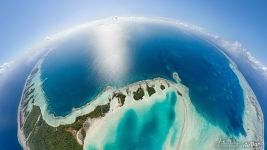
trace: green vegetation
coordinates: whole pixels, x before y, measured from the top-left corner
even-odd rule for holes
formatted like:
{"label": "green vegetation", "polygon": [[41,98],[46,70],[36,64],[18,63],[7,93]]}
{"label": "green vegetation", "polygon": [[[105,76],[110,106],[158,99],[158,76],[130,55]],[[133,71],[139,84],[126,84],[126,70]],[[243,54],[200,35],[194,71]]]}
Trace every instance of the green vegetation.
{"label": "green vegetation", "polygon": [[64,127],[62,126],[61,126],[57,128],[52,127],[45,123],[45,122],[41,117],[40,122],[40,126],[34,128],[33,132],[28,141],[28,146],[29,144],[30,149],[35,150],[35,149],[42,150],[82,150],[82,145],[79,145],[72,134],[72,133],[66,131]]}
{"label": "green vegetation", "polygon": [[84,128],[81,130],[81,133],[84,138],[86,136],[86,132]]}
{"label": "green vegetation", "polygon": [[93,111],[88,114],[81,116],[77,117],[75,122],[72,124],[68,125],[64,125],[65,128],[70,128],[78,131],[80,129],[84,126],[83,125],[87,118],[97,118],[102,117],[108,112],[110,108],[110,104],[108,103],[109,104],[101,105],[97,106]]}
{"label": "green vegetation", "polygon": [[36,90],[34,89],[30,89],[30,92],[28,89],[26,92],[24,96],[25,96],[25,99],[27,99],[29,95],[30,95]]}
{"label": "green vegetation", "polygon": [[104,105],[100,105],[96,107],[93,111],[88,114],[81,116],[77,117],[76,122],[79,120],[82,120],[84,122],[88,117],[92,118],[96,118],[103,117],[105,114],[106,113],[109,111],[110,107],[110,103],[108,103]]}
{"label": "green vegetation", "polygon": [[82,120],[82,119],[77,120],[76,118],[76,120],[73,124],[65,125],[63,126],[67,129],[68,128],[70,128],[77,131],[81,128],[83,127],[83,123],[84,123],[86,119]]}
{"label": "green vegetation", "polygon": [[25,90],[24,91],[24,96],[25,94],[25,93],[30,92],[28,90],[34,86],[34,83],[32,83],[32,84],[28,86],[29,83],[28,83]]}
{"label": "green vegetation", "polygon": [[25,136],[28,137],[33,128],[34,128],[37,121],[41,113],[40,109],[38,107],[34,106],[31,112],[27,118],[24,124],[23,129]]}
{"label": "green vegetation", "polygon": [[23,99],[22,103],[23,107],[26,107],[32,98],[34,102],[34,95],[31,95],[29,99]]}
{"label": "green vegetation", "polygon": [[151,86],[150,88],[147,84],[146,88],[149,96],[153,95],[156,91],[155,91],[154,87]]}
{"label": "green vegetation", "polygon": [[165,88],[165,86],[164,85],[160,85],[161,90],[164,90]]}
{"label": "green vegetation", "polygon": [[[38,106],[33,106],[33,108],[28,117],[23,128],[26,137],[29,136],[28,142],[28,146],[32,149],[45,150],[81,150],[83,146],[79,144],[76,140],[76,134],[81,128],[81,132],[84,138],[86,134],[85,128],[84,130],[83,125],[84,123],[88,117],[93,118],[103,117],[109,110],[110,108],[110,104],[108,103],[109,104],[101,105],[97,106],[93,111],[88,114],[78,117],[77,117],[76,121],[72,124],[66,125],[62,125],[58,127],[52,127],[50,126],[43,120],[40,109]],[[38,121],[38,119],[40,115],[40,119]]]}
{"label": "green vegetation", "polygon": [[126,96],[122,93],[120,91],[119,93],[115,93],[113,96],[113,98],[116,97],[119,99],[119,104],[120,102],[122,107],[123,106],[125,101]]}
{"label": "green vegetation", "polygon": [[28,131],[26,129],[27,123],[32,125],[27,127],[27,128],[31,134],[30,134],[27,142],[30,149],[35,150],[35,149],[42,150],[56,150],[54,149],[61,150],[82,150],[82,146],[78,144],[74,137],[71,133],[66,130],[65,126],[61,126],[56,128],[50,126],[44,121],[42,117],[38,120],[37,121],[36,116],[41,116],[41,112],[39,107],[35,106],[33,106],[33,108],[28,118],[25,123],[24,127],[24,131]]}
{"label": "green vegetation", "polygon": [[110,103],[109,103],[105,105],[100,105],[102,114],[103,117],[106,113],[108,113],[110,109]]}
{"label": "green vegetation", "polygon": [[133,92],[133,97],[135,100],[139,100],[143,98],[144,94],[144,90],[140,87],[137,89],[138,90]]}
{"label": "green vegetation", "polygon": [[177,91],[178,95],[182,96],[182,93],[179,91]]}
{"label": "green vegetation", "polygon": [[[43,120],[39,106],[33,106],[33,108],[25,122],[23,127],[23,131],[26,137],[29,148],[33,150],[37,149],[40,150],[82,150],[83,146],[78,143],[76,137],[77,132],[81,130],[81,140],[85,139],[86,133],[86,126],[85,121],[89,118],[99,118],[105,116],[110,110],[110,102],[106,103],[108,104],[100,105],[96,106],[93,111],[85,115],[77,117],[75,122],[71,124],[65,125],[61,125],[58,127],[54,127],[50,126]],[[133,92],[133,98],[136,100],[142,100],[145,94],[144,89],[140,86],[137,90]],[[120,92],[114,94],[112,98],[117,97],[120,104],[123,106],[125,102],[126,95]],[[156,92],[154,87],[146,85],[146,89],[149,96],[153,95]],[[163,90],[166,88],[163,84],[159,87]],[[32,93],[35,90],[29,90],[26,94]],[[179,91],[176,92],[180,95],[182,94]],[[30,97],[31,99],[35,97]]]}

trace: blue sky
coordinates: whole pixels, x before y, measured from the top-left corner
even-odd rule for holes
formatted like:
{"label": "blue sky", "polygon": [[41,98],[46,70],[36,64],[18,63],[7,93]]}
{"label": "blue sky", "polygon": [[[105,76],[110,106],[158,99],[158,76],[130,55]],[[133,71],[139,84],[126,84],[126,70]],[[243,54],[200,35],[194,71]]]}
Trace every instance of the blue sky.
{"label": "blue sky", "polygon": [[186,1],[156,0],[111,0],[107,1],[101,0],[49,0],[42,1],[30,0],[7,0],[5,1],[0,1],[0,64],[13,59],[27,50],[34,44],[43,39],[47,36],[57,31],[83,23],[91,20],[113,16],[136,16],[159,17],[165,17],[177,19],[189,23],[203,27],[209,32],[220,36],[230,40],[236,40],[243,44],[244,47],[250,50],[254,56],[266,65],[267,61],[267,1],[254,1],[248,0],[236,1],[228,0],[218,1],[210,0],[204,1],[194,0]]}

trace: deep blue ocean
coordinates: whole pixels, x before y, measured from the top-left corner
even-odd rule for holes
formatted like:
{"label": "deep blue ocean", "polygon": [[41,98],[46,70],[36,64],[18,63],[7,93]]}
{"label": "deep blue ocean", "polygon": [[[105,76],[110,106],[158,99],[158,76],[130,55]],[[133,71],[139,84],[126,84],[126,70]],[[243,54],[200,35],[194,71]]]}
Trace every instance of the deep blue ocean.
{"label": "deep blue ocean", "polygon": [[1,75],[0,97],[0,103],[1,101],[0,110],[0,149],[3,150],[17,150],[22,149],[18,141],[17,134],[17,112],[21,96],[25,82],[33,67],[33,64],[28,64],[26,65],[24,61],[17,66],[12,69],[15,69],[7,74],[4,74],[5,78]]}
{"label": "deep blue ocean", "polygon": [[[183,58],[180,62],[184,61],[185,65],[177,65],[181,67],[176,70],[180,75],[183,81],[190,89],[190,93],[191,99],[194,94],[192,89],[194,86],[189,83],[191,77],[192,81],[193,76],[200,80],[204,80],[204,81],[201,82],[205,82],[205,75],[214,76],[210,74],[206,74],[206,69],[201,72],[203,68],[198,68],[199,64],[194,64],[192,68],[189,66],[193,64],[186,64],[185,58],[189,58],[187,61],[192,63],[193,60],[197,62],[194,58],[202,59],[202,67],[203,67],[205,63],[213,65],[208,65],[210,69],[214,70],[215,63],[217,67],[216,69],[220,66],[216,59],[218,57],[224,61],[223,65],[230,63],[219,53],[218,53],[216,48],[210,45],[202,40],[195,37],[191,37],[191,34],[187,35],[180,33],[181,31],[174,30],[170,29],[165,31],[155,30],[156,27],[152,28],[146,27],[149,32],[144,33],[140,31],[138,32],[134,29],[128,30],[133,32],[133,34],[139,39],[132,39],[128,44],[134,45],[135,43],[139,43],[139,47],[144,47],[142,48],[149,47],[140,45],[146,42],[146,41],[150,41],[155,44],[162,46],[160,47],[154,46],[156,51],[152,51],[151,58],[149,57],[143,61],[142,65],[146,65],[148,63],[147,59],[150,60],[155,59],[154,61],[169,61],[159,56],[160,60],[154,56],[157,51],[161,50],[163,54],[167,55],[171,55],[171,51],[177,52],[176,56],[172,57]],[[0,77],[0,82],[3,84],[0,87],[0,99],[1,103],[0,108],[0,150],[11,150],[22,149],[18,142],[17,135],[17,109],[25,81],[31,70],[35,62],[29,65],[24,62],[21,62],[15,69],[7,75],[7,78]],[[267,88],[266,85],[267,81],[263,80],[263,76],[254,68],[245,60],[240,60],[239,58],[231,57],[237,64],[240,70],[246,78],[256,95],[262,108],[264,115],[264,120],[266,120],[267,113],[266,109],[267,104],[265,101],[267,97],[267,93],[263,91]],[[223,100],[219,102],[227,93],[221,88],[217,90],[222,93],[221,94],[222,97],[214,102],[210,102],[207,96],[211,98],[213,94],[216,98],[216,95],[211,93],[203,93],[207,97],[200,97],[197,99],[192,99],[197,108],[198,100],[200,99],[199,103],[203,101],[208,104],[216,109],[216,113],[220,113],[222,109],[226,112],[231,112],[231,108],[235,110],[234,114],[240,119],[241,111],[235,109],[234,105],[239,105],[239,103],[243,103],[242,100],[234,97],[228,100],[234,100],[230,104],[229,109],[219,107],[228,105],[227,101]],[[77,54],[80,46],[80,52],[88,54],[91,50],[87,51],[88,47],[83,42],[85,42],[83,38],[82,39],[76,38],[76,41],[72,42],[66,41],[67,44],[64,49],[64,45],[60,48],[62,52],[57,48],[54,52],[55,54],[58,50],[58,57],[61,57],[61,54],[69,54],[69,58],[63,63],[67,63],[75,58],[80,58],[73,54]],[[58,115],[67,114],[73,106],[78,107],[87,101],[97,93],[102,90],[103,86],[97,87],[90,86],[94,92],[87,91],[88,95],[85,96],[86,98],[79,101],[72,106],[68,101],[72,101],[70,99],[66,99],[64,106],[69,108],[63,113],[59,111],[54,113]],[[164,44],[162,41],[166,40],[168,41],[165,37],[171,38],[176,35],[177,33],[179,38],[178,39],[183,37],[187,37],[186,43],[182,44],[180,48],[178,48],[179,46],[168,48],[169,45]],[[207,119],[211,119],[216,116],[221,116],[218,114],[211,114],[210,107],[206,110],[199,108],[198,112],[206,115]],[[222,80],[228,81],[228,78],[232,78],[233,74],[229,68],[225,66],[226,69],[221,69],[223,73],[230,72],[230,75],[226,74],[226,77],[219,79],[214,77],[213,81]],[[181,66],[186,66],[184,67],[192,70],[191,72],[195,72],[199,71],[199,74],[191,74],[187,77],[185,72],[183,75]],[[94,84],[98,85],[99,81],[97,81],[96,75],[90,74],[95,78],[88,79],[90,84]],[[203,49],[203,54],[199,56],[195,56],[189,55],[191,50],[196,52],[194,53],[201,53]],[[172,69],[173,64],[165,67],[165,71],[171,73],[174,67]],[[84,67],[90,68],[88,74],[94,69],[98,69],[90,65],[88,62]],[[159,76],[169,78],[170,78],[170,74],[166,73],[162,73],[157,75]],[[61,64],[56,64],[57,62],[55,59],[55,64],[50,64],[55,67]],[[203,45],[199,47],[193,45],[191,43]],[[63,90],[65,88],[59,84],[59,89]],[[216,56],[213,58],[205,59],[211,55]],[[143,74],[144,78],[146,77],[150,78],[150,75]],[[51,67],[56,71],[60,68]],[[214,85],[208,85],[208,88],[212,88]],[[51,112],[53,111],[52,107],[57,107],[55,106],[50,106]],[[87,55],[89,58],[93,59],[93,56]],[[60,104],[53,104],[55,105],[63,105],[64,101]],[[187,53],[181,50],[188,51],[188,55],[184,55]],[[82,42],[79,44],[74,44],[78,41]],[[142,50],[132,49],[138,52]],[[70,67],[67,69],[75,69],[74,67]],[[148,35],[152,32],[154,36]],[[188,41],[193,38],[195,41]],[[205,47],[206,47],[210,47],[204,51]],[[174,62],[179,61],[174,58]],[[123,119],[120,124],[123,125]],[[232,80],[236,80],[235,76]],[[68,46],[73,45],[73,48]],[[161,67],[161,65],[156,67],[153,68]],[[75,91],[74,87],[71,90]],[[217,106],[212,104],[217,103]],[[141,36],[146,35],[145,38]],[[63,72],[69,70],[62,70]],[[60,76],[56,78],[61,79]],[[129,112],[130,115],[134,113]],[[105,84],[111,83],[110,81]],[[180,43],[184,43],[181,40]],[[206,58],[202,58],[206,55]],[[87,57],[85,61],[88,61]],[[115,85],[115,81],[112,83]],[[217,89],[211,89],[212,91]],[[228,117],[225,114],[224,117]],[[266,128],[266,122],[265,124],[265,130]],[[231,56],[230,52],[228,55]],[[210,51],[206,54],[204,53]],[[192,49],[195,47],[195,50]],[[201,86],[198,88],[201,89]],[[164,35],[163,37],[160,35]],[[192,47],[190,51],[190,47]],[[84,64],[80,64],[81,66]],[[221,74],[219,77],[223,75]],[[207,76],[206,80],[208,80]],[[77,81],[80,79],[76,79]],[[174,46],[175,44],[171,45]],[[265,140],[266,142],[266,135]]]}
{"label": "deep blue ocean", "polygon": [[[237,57],[237,56],[230,53],[226,50],[222,48],[227,55],[236,63],[240,71],[243,75],[249,84],[257,98],[262,110],[264,119],[264,143],[266,143],[267,141],[267,122],[266,124],[267,116],[267,105],[266,101],[267,97],[267,92],[264,90],[267,89],[267,80],[265,80],[265,76],[261,71],[256,68],[251,66],[251,62],[248,61],[247,58]],[[265,149],[267,149],[266,147],[265,145]]]}
{"label": "deep blue ocean", "polygon": [[21,150],[22,148],[18,141],[17,132],[18,127],[17,120],[17,112],[19,104],[22,94],[24,86],[26,82],[27,77],[28,77],[37,61],[43,55],[44,51],[38,55],[32,58],[30,62],[28,58],[32,56],[21,58],[16,60],[16,65],[13,64],[4,74],[0,76],[0,132],[0,149],[3,150]]}
{"label": "deep blue ocean", "polygon": [[126,41],[128,48],[128,56],[129,66],[127,66],[127,70],[121,78],[115,80],[107,74],[100,74],[102,71],[94,65],[100,63],[97,55],[94,51],[90,38],[82,36],[73,37],[68,39],[48,54],[45,58],[41,66],[41,78],[46,81],[43,84],[43,88],[48,99],[48,110],[57,116],[64,116],[70,113],[72,109],[83,105],[91,100],[107,86],[120,87],[136,81],[158,77],[166,78],[173,81],[172,76],[172,72],[178,72],[183,84],[189,88],[189,93],[193,104],[198,112],[215,125],[220,127],[227,135],[246,135],[243,127],[244,97],[238,79],[229,66],[229,62],[223,54],[215,47],[204,40],[192,34],[167,25],[147,24],[134,24],[129,26],[126,33],[130,38]]}

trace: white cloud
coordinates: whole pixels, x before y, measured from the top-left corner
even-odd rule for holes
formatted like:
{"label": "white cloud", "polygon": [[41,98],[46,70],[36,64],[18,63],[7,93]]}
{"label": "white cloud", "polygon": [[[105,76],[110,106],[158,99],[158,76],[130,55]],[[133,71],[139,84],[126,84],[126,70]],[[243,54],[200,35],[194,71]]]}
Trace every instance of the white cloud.
{"label": "white cloud", "polygon": [[[267,81],[267,67],[252,55],[249,50],[245,49],[240,42],[227,40],[223,38],[213,34],[211,34],[204,29],[204,28],[191,24],[186,23],[182,21],[173,20],[166,18],[159,18],[155,19],[148,19],[148,21],[155,21],[155,20],[162,23],[168,23],[176,26],[183,29],[188,30],[201,35],[212,41],[216,44],[223,48],[227,51],[232,55],[241,59],[243,59],[249,62],[253,68],[254,68],[264,75],[264,76]],[[140,20],[140,18],[136,18],[136,20]]]}
{"label": "white cloud", "polygon": [[10,68],[13,63],[13,61],[9,62],[7,62],[2,64],[1,66],[0,64],[0,76],[7,72],[9,68]]}
{"label": "white cloud", "polygon": [[233,41],[227,40],[219,36],[212,34],[211,34],[204,29],[204,28],[191,24],[186,23],[182,21],[173,20],[166,18],[161,18],[157,21],[164,22],[169,22],[170,24],[174,24],[178,27],[183,29],[188,30],[201,35],[207,38],[212,41],[216,44],[223,48],[231,54],[238,58],[247,60],[251,65],[254,68],[264,75],[264,76],[267,81],[267,67],[252,55],[250,51],[244,48],[241,43],[237,41]]}
{"label": "white cloud", "polygon": [[236,41],[229,41],[222,38],[216,37],[218,38],[213,38],[213,41],[217,44],[222,47],[231,54],[241,59],[244,59],[250,63],[253,68],[259,71],[264,75],[265,79],[267,79],[267,67],[252,55],[250,51],[244,48],[240,42]]}
{"label": "white cloud", "polygon": [[256,58],[252,55],[250,51],[243,47],[241,43],[237,41],[233,41],[227,40],[223,38],[213,34],[211,34],[204,29],[200,27],[182,22],[176,21],[176,25],[181,28],[189,30],[201,35],[207,38],[212,41],[216,44],[223,48],[227,51],[232,55],[241,59],[244,59],[250,63],[253,68],[254,68],[264,75],[264,76],[267,81],[267,67]]}
{"label": "white cloud", "polygon": [[[64,30],[60,32],[47,36],[43,41],[36,45],[32,49],[27,51],[23,58],[27,61],[24,63],[29,63],[33,61],[40,56],[43,52],[53,48],[54,47],[47,47],[48,43],[56,43],[62,38],[70,35],[79,31],[93,27],[95,29],[101,29],[101,26],[106,25],[113,25],[112,27],[106,28],[102,32],[107,32],[107,35],[113,34],[117,35],[115,39],[116,42],[112,44],[109,41],[105,44],[101,43],[105,50],[105,48],[111,48],[121,46],[123,47],[125,45],[120,45],[125,37],[121,36],[124,34],[116,26],[114,27],[114,22],[122,24],[126,22],[146,22],[165,23],[176,26],[183,29],[187,30],[192,31],[206,37],[210,40],[214,42],[218,45],[222,47],[226,50],[231,54],[242,59],[246,59],[254,68],[260,71],[264,74],[267,80],[267,67],[265,66],[251,54],[248,50],[244,48],[240,42],[236,41],[230,41],[216,35],[211,34],[204,29],[198,26],[191,24],[186,23],[182,21],[173,20],[166,18],[156,18],[134,17],[113,17],[104,19],[82,24],[78,26]],[[0,76],[6,72],[15,61],[6,63],[0,65]],[[115,37],[107,37],[106,40],[112,39]],[[118,60],[116,55],[113,60]],[[124,54],[124,51],[120,51],[121,54]],[[110,65],[116,65],[111,63]],[[98,32],[100,36],[102,35]]]}

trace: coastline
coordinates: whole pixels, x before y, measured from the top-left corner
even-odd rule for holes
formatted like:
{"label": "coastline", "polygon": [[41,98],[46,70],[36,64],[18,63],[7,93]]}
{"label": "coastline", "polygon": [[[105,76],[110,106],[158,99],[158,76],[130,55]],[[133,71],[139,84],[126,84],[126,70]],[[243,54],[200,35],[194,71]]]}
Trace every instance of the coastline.
{"label": "coastline", "polygon": [[[146,108],[156,103],[160,102],[165,101],[166,95],[167,93],[171,93],[171,92],[175,93],[178,99],[179,99],[175,107],[176,109],[175,108],[176,115],[183,117],[186,115],[183,110],[185,105],[183,105],[184,101],[188,100],[188,95],[185,93],[188,93],[188,89],[183,85],[180,83],[174,83],[165,79],[159,78],[155,78],[157,79],[150,80],[146,80],[135,83],[127,86],[129,88],[137,89],[138,84],[141,84],[141,87],[145,88],[147,82],[149,86],[154,85],[155,91],[156,89],[156,94],[149,97],[146,93],[142,100],[138,101],[133,100],[133,99],[130,94],[126,96],[124,105],[121,108],[119,103],[115,103],[118,101],[114,101],[114,104],[111,105],[111,109],[105,117],[103,118],[98,119],[90,125],[90,127],[87,131],[86,137],[85,138],[84,149],[85,149],[89,146],[92,141],[96,143],[99,147],[97,147],[101,149],[101,143],[98,141],[105,140],[104,136],[99,136],[98,138],[94,138],[93,133],[98,133],[99,129],[104,134],[107,129],[112,130],[114,130],[109,128],[109,124],[116,124],[116,123],[125,112],[130,109],[136,109],[140,110],[140,114],[141,113],[146,110]],[[172,74],[174,75],[175,80],[180,81],[177,73]],[[178,120],[176,120],[174,124],[179,123],[183,125],[184,127],[184,122],[180,122],[179,118]],[[166,88],[163,91],[160,87],[163,83]],[[111,122],[107,125],[106,122]],[[127,90],[124,88],[122,88],[122,90]],[[187,98],[183,98],[183,97],[187,97]],[[171,127],[172,128],[175,126]],[[169,133],[168,136],[170,135]]]}
{"label": "coastline", "polygon": [[[75,122],[77,117],[90,113],[96,106],[100,105],[104,105],[109,99],[113,99],[110,102],[110,110],[107,115],[114,112],[119,112],[121,104],[118,98],[111,97],[116,93],[122,93],[126,95],[124,105],[124,109],[139,103],[145,104],[145,103],[149,104],[151,101],[155,101],[158,99],[164,99],[166,92],[177,91],[176,95],[180,97],[182,101],[183,105],[177,111],[179,113],[184,110],[182,120],[184,121],[179,120],[178,122],[182,123],[182,129],[179,135],[179,139],[175,144],[177,148],[186,147],[194,147],[189,145],[190,141],[194,136],[199,137],[198,132],[193,133],[192,130],[203,130],[201,129],[195,129],[192,125],[196,123],[205,126],[209,126],[209,130],[207,132],[214,134],[215,137],[226,136],[221,129],[215,126],[211,126],[205,119],[197,113],[195,109],[191,103],[187,87],[180,83],[180,79],[177,73],[173,73],[173,78],[177,83],[161,78],[157,78],[150,80],[145,80],[134,83],[118,89],[113,89],[109,87],[93,100],[85,105],[79,108],[73,109],[71,114],[65,117],[54,117],[53,115],[47,116],[46,108],[44,109],[46,105],[39,105],[43,103],[35,101],[34,105],[39,106],[41,110],[43,118],[47,124],[53,127],[57,127],[61,125],[67,124],[71,124]],[[145,89],[147,85],[155,88],[156,93],[150,97],[146,91],[141,102],[133,100],[133,92],[138,90],[139,86]],[[90,122],[90,119],[85,122],[89,121],[90,127],[86,135],[91,131],[90,128],[95,128],[94,125],[100,126],[104,119],[102,117]],[[244,91],[244,95],[246,98],[250,89],[244,80],[239,75],[240,83]],[[25,150],[30,148],[26,147],[26,143],[25,138],[22,131],[20,129],[18,134],[20,141]],[[246,117],[244,120],[244,125],[247,128],[253,128],[253,124],[246,124],[251,120],[246,120]],[[250,105],[250,99],[245,98],[244,100],[247,105]],[[87,142],[87,135],[84,140],[84,148],[86,148]],[[245,142],[249,138],[239,138],[240,140]],[[212,139],[210,143],[216,143],[217,139]],[[167,89],[162,90],[160,85],[164,85]],[[213,144],[202,147],[214,147],[214,144]],[[252,140],[256,133],[251,132],[252,138]],[[246,109],[252,109],[247,107],[244,111],[251,111]],[[165,143],[165,147],[171,148]],[[185,134],[191,132],[192,135]],[[101,103],[94,103],[99,101]],[[249,116],[248,119],[252,119]],[[20,120],[18,117],[18,123]],[[74,120],[71,119],[73,116]],[[38,73],[35,75],[38,76]],[[50,122],[52,125],[49,124]]]}
{"label": "coastline", "polygon": [[[76,118],[83,115],[90,113],[96,106],[105,104],[107,101],[105,100],[111,99],[114,93],[122,92],[122,93],[126,94],[126,89],[130,87],[132,87],[133,91],[138,90],[136,89],[140,86],[139,85],[152,81],[153,82],[154,81],[155,83],[159,81],[160,83],[157,84],[161,84],[165,83],[172,82],[162,78],[157,78],[150,80],[144,80],[133,83],[118,89],[115,89],[111,87],[108,87],[98,94],[95,98],[79,108],[73,108],[70,114],[64,117],[60,116],[54,116],[53,114],[49,114],[47,110],[46,96],[45,95],[43,91],[41,86],[42,82],[40,78],[40,72],[37,72],[36,76],[33,79],[34,82],[38,83],[34,88],[36,89],[37,97],[36,96],[37,101],[34,102],[34,105],[39,106],[41,110],[43,118],[50,126],[57,127],[60,125],[69,124],[74,123]],[[30,111],[32,107],[28,107],[28,111]],[[37,65],[40,66],[40,65],[41,64]]]}
{"label": "coastline", "polygon": [[[116,103],[111,103],[111,110],[121,107],[121,103],[119,103],[119,100],[114,100],[114,93],[122,93],[126,95],[125,101],[124,105],[127,106],[127,102],[131,101],[134,91],[136,91],[141,87],[146,90],[147,86],[155,88],[155,94],[150,97],[146,91],[141,101],[147,101],[147,99],[159,99],[163,97],[165,92],[162,92],[161,86],[163,85],[164,87],[169,89],[176,90],[176,83],[167,80],[162,78],[156,78],[151,80],[147,80],[139,81],[118,89],[113,89],[110,87],[108,87],[102,92],[93,100],[88,103],[82,107],[73,109],[69,116],[61,117],[56,117],[52,115],[47,112],[47,105],[45,102],[45,98],[41,89],[38,89],[42,83],[39,77],[40,73],[38,68],[39,71],[35,73],[32,78],[32,82],[37,83],[32,88],[36,90],[37,95],[34,102],[28,103],[24,111],[30,112],[34,105],[39,107],[41,110],[42,117],[46,123],[52,127],[57,127],[61,125],[66,125],[71,124],[75,122],[77,117],[85,115],[93,111],[97,107],[95,106],[103,105],[110,100]],[[24,149],[30,149],[27,146],[24,133],[23,132],[21,126],[19,126],[19,130],[18,134],[19,140]],[[173,73],[173,77],[175,80],[180,82],[180,80],[177,73]],[[23,120],[24,122],[27,118],[27,115]],[[18,118],[18,122],[21,122],[20,118]],[[19,111],[23,113],[22,110]],[[181,92],[178,93],[181,94]],[[21,108],[21,102],[20,105]]]}
{"label": "coastline", "polygon": [[[244,108],[243,121],[243,125],[247,133],[247,135],[255,135],[253,136],[249,136],[243,139],[244,141],[244,143],[246,143],[250,141],[255,141],[261,144],[263,149],[264,149],[264,127],[263,114],[260,106],[254,93],[250,87],[248,83],[241,73],[234,64],[230,64],[230,66],[234,72],[237,76],[239,80],[240,85],[244,92]],[[255,119],[256,120],[251,120],[251,119]]]}
{"label": "coastline", "polygon": [[[243,121],[243,125],[246,131],[252,132],[256,132],[256,131],[252,131],[250,127],[253,126],[257,126],[256,129],[260,130],[262,131],[258,133],[258,132],[255,134],[258,136],[254,137],[250,137],[250,140],[255,142],[255,141],[259,140],[258,141],[262,146],[263,150],[265,148],[264,139],[264,127],[263,112],[258,101],[256,96],[245,78],[241,72],[239,70],[235,62],[223,51],[221,47],[217,45],[205,37],[203,39],[207,41],[209,43],[217,48],[229,61],[229,66],[237,77],[239,81],[239,83],[243,91],[244,101],[244,106]],[[258,120],[256,120],[250,121],[251,118],[258,118]],[[258,122],[259,120],[260,124],[254,124],[250,122]],[[252,116],[255,115],[256,113],[256,116]],[[255,140],[255,138],[258,139],[256,140]],[[250,112],[252,111],[253,113]]]}
{"label": "coastline", "polygon": [[[62,117],[57,117],[49,113],[47,109],[46,97],[41,85],[45,81],[41,81],[40,74],[40,63],[36,65],[39,67],[39,72],[36,73],[32,79],[34,83],[38,83],[32,87],[36,90],[35,101],[28,102],[33,104],[28,104],[25,110],[21,110],[23,96],[21,99],[18,110],[18,137],[20,143],[24,149],[28,149],[25,137],[21,127],[21,121],[25,121],[27,118],[27,116],[21,118],[21,111],[23,114],[23,111],[31,112],[33,106],[38,106],[41,110],[41,114],[45,122],[52,127],[58,127],[62,125],[66,125],[74,123],[78,117],[85,115],[93,111],[97,106],[101,105],[105,105],[109,99],[114,99],[114,93],[122,92],[123,94],[128,95],[127,89],[131,88],[130,96],[126,98],[124,106],[125,107],[134,103],[138,104],[137,101],[133,101],[131,104],[133,92],[138,91],[138,88],[141,87],[145,90],[147,83],[150,87],[153,84],[157,86],[156,93],[158,93],[149,97],[146,91],[144,95],[144,99],[140,103],[144,104],[150,100],[159,99],[164,99],[164,95],[167,91],[171,90],[175,90],[179,87],[181,91],[184,90],[185,92],[176,93],[177,97],[181,94],[186,98],[182,98],[185,106],[186,110],[184,110],[183,122],[183,126],[181,134],[178,143],[174,144],[178,147],[189,147],[190,139],[194,138],[193,135],[200,137],[197,133],[203,129],[194,129],[192,125],[198,123],[209,127],[208,133],[214,133],[214,136],[227,136],[216,126],[209,125],[208,121],[197,113],[194,107],[190,102],[190,98],[188,94],[188,90],[185,86],[181,84],[178,74],[173,74],[174,78],[177,83],[174,83],[168,80],[161,78],[157,78],[149,80],[144,80],[130,84],[121,88],[117,89],[110,87],[108,87],[92,100],[84,105],[78,108],[73,108],[69,115]],[[233,63],[233,66],[230,66],[238,78],[241,86],[244,92],[244,103],[245,105],[243,119],[243,125],[246,131],[250,130],[249,135],[253,136],[244,138],[240,137],[240,140],[244,142],[255,139],[256,132],[260,132],[261,135],[264,127],[263,125],[262,129],[259,129],[262,124],[255,125],[249,122],[255,122],[262,121],[262,113],[261,109],[253,92],[242,75],[238,70]],[[110,104],[111,106],[111,111],[119,109],[122,105],[120,100],[115,98]],[[165,87],[173,86],[173,89],[168,89],[161,93],[160,85],[164,83]],[[97,122],[103,122],[102,118],[94,120]],[[191,133],[191,135],[186,135],[187,131]],[[255,116],[255,114],[259,114],[260,118]],[[27,81],[26,82],[23,91],[24,91],[26,87]],[[250,120],[255,118],[258,118],[258,120]],[[251,131],[252,128],[258,131]],[[178,112],[182,110],[181,108],[177,110]],[[218,139],[213,138],[213,142]],[[92,125],[95,124],[100,124],[98,123],[91,123]],[[208,146],[214,146],[213,144]]]}
{"label": "coastline", "polygon": [[[29,146],[28,148],[26,143],[24,134],[22,130],[21,123],[22,119],[21,121],[21,113],[23,113],[21,109],[21,105],[23,101],[24,97],[24,93],[23,93],[27,86],[29,78],[31,77],[29,76],[28,76],[23,87],[22,95],[21,97],[17,111],[17,124],[18,128],[17,131],[18,131],[17,133],[18,141],[24,150],[29,150]],[[33,70],[29,73],[32,74]],[[23,121],[26,119],[24,118],[23,118],[24,120]]]}

